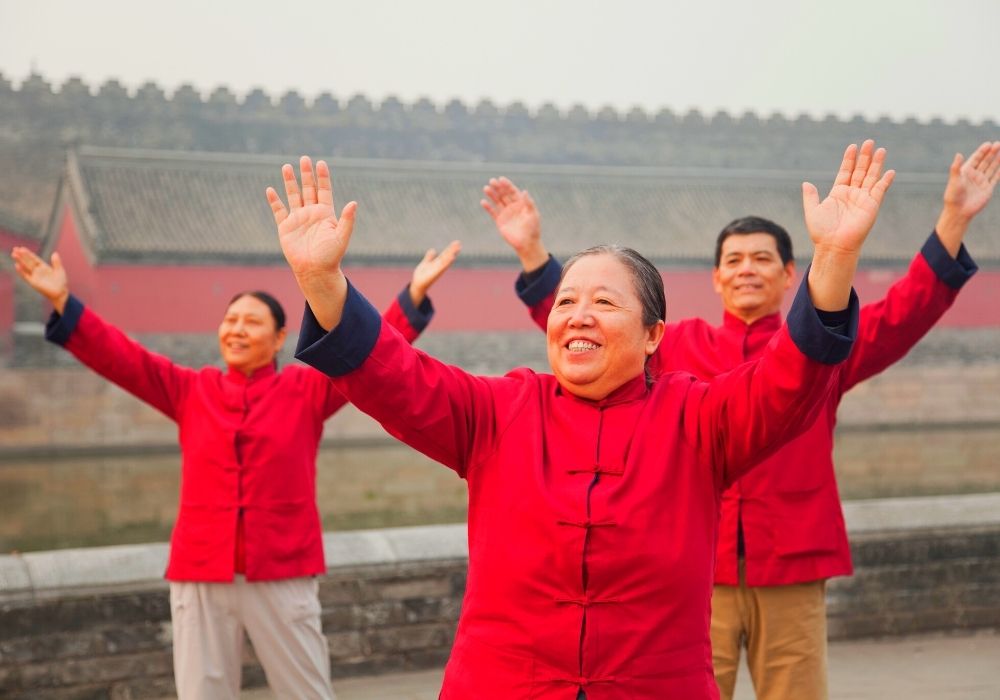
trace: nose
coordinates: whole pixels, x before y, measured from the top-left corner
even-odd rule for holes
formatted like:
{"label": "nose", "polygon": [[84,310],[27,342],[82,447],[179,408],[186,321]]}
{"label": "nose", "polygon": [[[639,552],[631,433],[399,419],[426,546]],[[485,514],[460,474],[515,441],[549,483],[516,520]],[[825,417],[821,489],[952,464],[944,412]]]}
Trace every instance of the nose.
{"label": "nose", "polygon": [[593,316],[588,304],[580,303],[575,306],[568,320],[568,326],[575,328],[586,327],[593,324]]}

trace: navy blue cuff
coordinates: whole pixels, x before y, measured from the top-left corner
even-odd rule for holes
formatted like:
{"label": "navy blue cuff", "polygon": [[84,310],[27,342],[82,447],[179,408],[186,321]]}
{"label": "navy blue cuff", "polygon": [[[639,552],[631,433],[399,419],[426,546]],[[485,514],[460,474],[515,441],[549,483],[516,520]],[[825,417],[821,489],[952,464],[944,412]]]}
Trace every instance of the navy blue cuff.
{"label": "navy blue cuff", "polygon": [[84,306],[78,298],[70,294],[64,307],[64,311],[61,315],[53,311],[45,327],[45,336],[46,340],[63,346],[69,341],[70,337],[78,324],[84,310]]}
{"label": "navy blue cuff", "polygon": [[524,273],[521,273],[515,283],[515,291],[523,303],[529,307],[537,305],[556,290],[562,273],[562,266],[555,258],[550,255],[549,259],[541,269],[531,272],[529,280]]}
{"label": "navy blue cuff", "polygon": [[958,290],[978,271],[978,267],[963,244],[960,247],[957,257],[953,259],[941,242],[935,229],[929,237],[922,248],[921,253],[931,268],[942,282],[949,287]]}
{"label": "navy blue cuff", "polygon": [[397,298],[398,303],[412,328],[419,333],[425,329],[431,320],[434,314],[434,309],[429,297],[425,295],[424,299],[418,307],[414,306],[409,293],[409,284],[403,288]]}
{"label": "navy blue cuff", "polygon": [[331,331],[327,332],[318,323],[310,307],[306,304],[295,357],[303,362],[332,377],[344,375],[358,368],[369,356],[379,336],[382,320],[379,312],[348,282],[348,291],[340,323]]}
{"label": "navy blue cuff", "polygon": [[[826,326],[812,302],[808,292],[808,268],[804,275],[786,320],[790,336],[801,352],[811,359],[824,364],[836,364],[842,362],[849,356],[858,332],[860,305],[857,295],[852,288],[848,306],[846,310],[849,316],[846,320],[846,325],[842,322],[832,329]],[[836,316],[842,312],[832,312]]]}

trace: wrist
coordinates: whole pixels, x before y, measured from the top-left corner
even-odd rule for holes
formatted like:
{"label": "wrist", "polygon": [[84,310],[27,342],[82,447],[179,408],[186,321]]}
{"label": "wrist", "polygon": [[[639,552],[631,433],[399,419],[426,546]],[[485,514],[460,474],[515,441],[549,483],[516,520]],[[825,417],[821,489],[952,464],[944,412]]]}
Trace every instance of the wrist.
{"label": "wrist", "polygon": [[972,218],[946,206],[942,211],[935,227],[939,239],[951,257],[955,258],[960,250],[965,233]]}
{"label": "wrist", "polygon": [[524,272],[529,273],[539,270],[548,262],[550,256],[544,245],[539,243],[517,251],[518,256]]}
{"label": "wrist", "polygon": [[859,258],[860,251],[816,247],[807,279],[810,296],[814,307],[822,311],[837,312],[847,307]]}
{"label": "wrist", "polygon": [[63,291],[49,300],[55,310],[60,316],[64,314],[65,307],[69,297],[68,289]]}
{"label": "wrist", "polygon": [[408,286],[408,291],[409,297],[414,306],[415,307],[419,307],[423,302],[426,297],[427,291],[427,287],[419,286],[411,282]]}

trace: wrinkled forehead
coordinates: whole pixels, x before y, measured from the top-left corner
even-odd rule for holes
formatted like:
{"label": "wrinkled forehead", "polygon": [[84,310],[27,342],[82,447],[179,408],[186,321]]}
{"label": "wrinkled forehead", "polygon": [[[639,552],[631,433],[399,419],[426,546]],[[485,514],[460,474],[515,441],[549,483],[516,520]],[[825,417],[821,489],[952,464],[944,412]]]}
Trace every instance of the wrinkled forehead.
{"label": "wrinkled forehead", "polygon": [[596,254],[581,257],[566,270],[558,288],[558,292],[589,293],[604,291],[620,294],[628,294],[635,295],[635,282],[632,272],[627,265],[611,254]]}

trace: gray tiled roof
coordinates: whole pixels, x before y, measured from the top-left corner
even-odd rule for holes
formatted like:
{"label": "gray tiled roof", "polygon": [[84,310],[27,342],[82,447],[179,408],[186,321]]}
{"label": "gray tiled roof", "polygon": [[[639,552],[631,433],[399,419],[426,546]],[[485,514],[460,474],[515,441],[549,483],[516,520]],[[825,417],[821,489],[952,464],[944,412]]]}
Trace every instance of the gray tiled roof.
{"label": "gray tiled roof", "polygon": [[[703,264],[710,260],[716,231],[733,218],[754,213],[786,225],[801,253],[809,249],[801,214],[800,181],[810,178],[823,191],[829,184],[836,162],[824,173],[706,169],[520,165],[331,159],[337,204],[359,201],[359,223],[350,250],[354,264],[413,261],[425,248],[462,238],[464,263],[513,262],[513,258],[478,205],[482,186],[490,176],[506,175],[531,191],[543,214],[544,235],[551,250],[562,255],[599,242],[619,242],[634,247],[660,262]],[[67,181],[76,201],[89,211],[84,232],[99,260],[150,262],[281,262],[281,258],[263,191],[266,186],[280,184],[279,164],[295,160],[289,157],[83,148],[70,158]],[[900,173],[866,249],[866,260],[903,261],[909,259],[935,223],[946,173],[929,175]],[[980,218],[969,240],[978,260],[1000,261],[1000,205],[994,203]]]}

